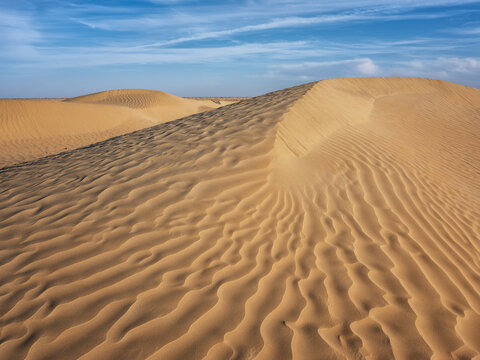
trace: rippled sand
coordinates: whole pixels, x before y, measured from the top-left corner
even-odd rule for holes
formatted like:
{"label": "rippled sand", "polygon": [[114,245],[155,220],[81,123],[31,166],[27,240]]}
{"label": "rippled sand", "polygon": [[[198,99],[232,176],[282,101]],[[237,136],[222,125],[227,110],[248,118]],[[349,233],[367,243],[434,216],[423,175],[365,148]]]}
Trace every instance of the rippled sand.
{"label": "rippled sand", "polygon": [[403,78],[329,79],[283,90],[123,135],[83,148],[0,170],[0,357],[7,359],[376,359],[480,359],[480,90],[439,81]]}
{"label": "rippled sand", "polygon": [[217,108],[234,101],[219,101],[186,99],[159,91],[136,89],[123,89],[106,91],[68,99],[0,99],[0,167],[37,159],[49,155],[89,145],[116,136],[197,113]]}

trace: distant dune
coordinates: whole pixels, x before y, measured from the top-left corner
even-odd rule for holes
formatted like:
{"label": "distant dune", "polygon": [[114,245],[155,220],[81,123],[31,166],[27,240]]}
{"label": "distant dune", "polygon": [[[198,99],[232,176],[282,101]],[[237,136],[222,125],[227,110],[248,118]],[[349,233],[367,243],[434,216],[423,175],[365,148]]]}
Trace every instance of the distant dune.
{"label": "distant dune", "polygon": [[[408,78],[331,79],[286,89],[143,129],[82,148],[0,170],[0,358],[12,359],[480,359],[480,90],[440,81]],[[158,106],[171,105],[173,118],[181,115],[176,108],[200,110],[166,94],[130,91],[94,94],[62,102],[10,103],[5,127],[14,139],[20,139],[25,128],[33,128],[38,139],[48,139],[51,131],[59,139],[72,134],[107,131],[131,121],[139,121],[137,128],[168,120]],[[68,135],[56,129],[61,120],[70,123]],[[47,114],[54,106],[60,115],[49,122]],[[30,114],[42,114],[34,124]],[[134,109],[145,111],[143,119]]]}
{"label": "distant dune", "polygon": [[125,89],[108,91],[62,100],[40,100],[34,99],[18,100],[0,99],[0,167],[34,159],[48,155],[70,150],[160,123],[216,108],[230,102],[216,102],[209,100],[200,101],[182,98],[159,91],[136,89]]}

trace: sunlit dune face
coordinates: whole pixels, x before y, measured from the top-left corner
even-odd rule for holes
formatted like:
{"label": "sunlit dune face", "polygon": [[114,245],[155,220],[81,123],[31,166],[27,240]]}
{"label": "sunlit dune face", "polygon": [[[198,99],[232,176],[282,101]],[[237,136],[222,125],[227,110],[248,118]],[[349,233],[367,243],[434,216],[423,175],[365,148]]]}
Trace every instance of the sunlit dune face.
{"label": "sunlit dune face", "polygon": [[[480,243],[480,90],[434,80],[404,78],[332,79],[294,87],[155,125],[116,137],[81,148],[0,170],[0,354],[6,359],[358,359],[468,359],[480,356]],[[67,102],[19,103],[6,106],[13,116],[5,125],[12,139],[11,160],[33,141],[22,135],[29,126],[39,146],[62,139],[73,147],[86,127],[112,129],[119,123],[161,118],[163,104],[151,106],[152,96],[138,100],[137,93],[119,97],[102,94]],[[72,117],[33,121],[29,114],[61,113],[66,106]],[[172,102],[167,109],[177,116],[176,104],[187,104],[166,94]],[[69,123],[69,135],[61,133],[60,120]],[[190,112],[199,104],[190,99],[186,108]],[[72,120],[83,119],[82,126]]]}

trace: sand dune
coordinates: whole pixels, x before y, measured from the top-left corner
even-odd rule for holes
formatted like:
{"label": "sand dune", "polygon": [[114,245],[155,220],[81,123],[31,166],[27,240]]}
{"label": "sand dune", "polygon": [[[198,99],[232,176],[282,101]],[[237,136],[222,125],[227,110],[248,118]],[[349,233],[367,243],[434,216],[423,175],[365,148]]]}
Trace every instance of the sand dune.
{"label": "sand dune", "polygon": [[16,100],[0,99],[0,167],[34,159],[84,146],[150,126],[216,108],[230,102],[226,101],[218,103],[207,100],[200,101],[182,98],[158,91],[134,89],[112,90],[69,99],[25,100]]}
{"label": "sand dune", "polygon": [[[404,78],[331,79],[287,89],[144,129],[82,148],[0,170],[0,355],[6,359],[465,359],[480,359],[480,90],[440,81]],[[121,100],[100,96],[86,97],[91,106],[110,106],[117,111],[119,103],[140,104],[136,99]],[[155,96],[141,101],[146,108]]]}

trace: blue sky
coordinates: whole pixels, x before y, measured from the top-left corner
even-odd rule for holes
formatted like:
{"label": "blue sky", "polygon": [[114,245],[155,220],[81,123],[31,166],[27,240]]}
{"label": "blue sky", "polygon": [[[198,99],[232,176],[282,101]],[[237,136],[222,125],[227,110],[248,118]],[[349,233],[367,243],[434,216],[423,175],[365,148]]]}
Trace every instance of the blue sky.
{"label": "blue sky", "polygon": [[18,0],[0,0],[0,97],[66,97],[115,88],[143,88],[160,90],[183,96],[250,96],[324,78],[368,76],[411,76],[441,79],[480,88],[480,1],[456,0],[394,0],[390,1],[362,0],[315,1],[311,0],[247,0],[243,1],[157,0],[128,1]]}

